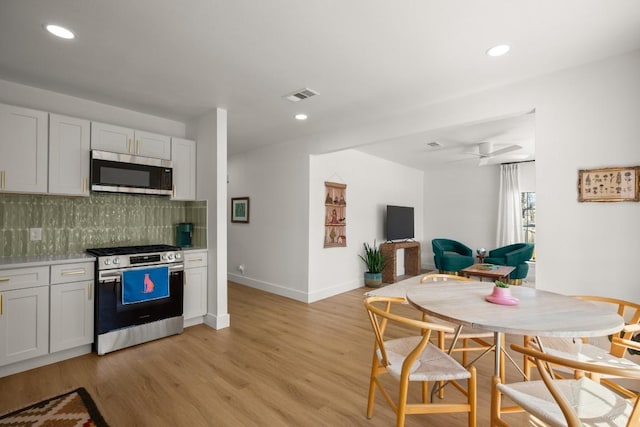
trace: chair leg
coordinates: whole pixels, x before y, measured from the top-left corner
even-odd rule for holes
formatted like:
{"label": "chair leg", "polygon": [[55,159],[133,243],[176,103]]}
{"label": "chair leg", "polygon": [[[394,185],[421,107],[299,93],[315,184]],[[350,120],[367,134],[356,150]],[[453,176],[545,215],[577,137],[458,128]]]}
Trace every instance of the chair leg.
{"label": "chair leg", "polygon": [[477,384],[476,369],[473,365],[469,369],[471,376],[468,380],[468,402],[470,406],[469,421],[469,427],[476,427],[477,423]]}
{"label": "chair leg", "polygon": [[376,379],[378,375],[379,369],[378,367],[379,363],[377,355],[374,353],[372,363],[372,367],[371,371],[368,397],[367,410],[367,418],[370,419],[372,418],[375,399]]}
{"label": "chair leg", "polygon": [[430,403],[430,399],[429,382],[425,381],[424,380],[421,384],[422,388],[422,402],[425,403]]}
{"label": "chair leg", "polygon": [[[440,331],[438,333],[438,346],[443,352],[447,352],[447,350],[445,346],[445,336],[444,332]],[[438,385],[439,389],[438,392],[438,396],[440,399],[444,399],[444,387],[445,383],[444,381],[440,381]]]}
{"label": "chair leg", "polygon": [[397,411],[397,427],[404,427],[405,421],[407,400],[408,396],[408,387],[409,383],[408,376],[402,376],[400,380],[400,384],[398,400]]}
{"label": "chair leg", "polygon": [[[462,353],[462,362],[463,366],[467,366],[467,362],[468,358],[467,351],[463,350]],[[462,344],[464,349],[468,348],[468,339],[464,338]]]}
{"label": "chair leg", "polygon": [[497,388],[497,384],[500,383],[500,379],[495,376],[492,377],[491,392],[491,407],[490,424],[492,427],[499,426],[500,415],[501,399],[501,395]]}
{"label": "chair leg", "polygon": [[[527,379],[531,377],[531,369],[533,366],[533,364],[529,358],[525,355],[523,355],[523,373],[525,374],[525,378],[522,380],[529,380]],[[529,344],[531,337],[525,335],[523,338],[523,346],[526,347],[530,347]]]}

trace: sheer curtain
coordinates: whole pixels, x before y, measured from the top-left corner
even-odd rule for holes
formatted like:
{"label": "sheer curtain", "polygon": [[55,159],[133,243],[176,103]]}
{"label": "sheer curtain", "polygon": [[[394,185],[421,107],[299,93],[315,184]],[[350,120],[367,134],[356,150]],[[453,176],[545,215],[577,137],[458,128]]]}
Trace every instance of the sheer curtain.
{"label": "sheer curtain", "polygon": [[521,199],[519,184],[519,164],[516,163],[512,164],[501,165],[499,203],[497,237],[497,247],[504,246],[510,244],[523,242]]}

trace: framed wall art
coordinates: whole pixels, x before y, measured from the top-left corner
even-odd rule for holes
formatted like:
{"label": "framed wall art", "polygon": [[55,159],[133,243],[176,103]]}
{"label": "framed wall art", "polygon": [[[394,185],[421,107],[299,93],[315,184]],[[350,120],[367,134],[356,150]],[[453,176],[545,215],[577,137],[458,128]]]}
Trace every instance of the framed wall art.
{"label": "framed wall art", "polygon": [[616,167],[608,168],[579,170],[578,177],[578,202],[603,202],[640,201],[638,176],[640,171],[640,167],[635,166],[633,167]]}
{"label": "framed wall art", "polygon": [[231,198],[231,222],[236,223],[249,223],[249,207],[250,209],[249,201],[249,197],[241,197],[237,198]]}

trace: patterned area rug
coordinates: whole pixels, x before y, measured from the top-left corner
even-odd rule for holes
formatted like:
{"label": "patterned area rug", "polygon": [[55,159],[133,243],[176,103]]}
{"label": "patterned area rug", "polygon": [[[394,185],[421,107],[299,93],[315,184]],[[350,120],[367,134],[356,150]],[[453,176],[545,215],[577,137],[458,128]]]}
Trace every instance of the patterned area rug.
{"label": "patterned area rug", "polygon": [[92,398],[83,387],[40,402],[19,410],[0,416],[0,426],[23,427],[34,427],[38,426],[55,427],[108,427]]}

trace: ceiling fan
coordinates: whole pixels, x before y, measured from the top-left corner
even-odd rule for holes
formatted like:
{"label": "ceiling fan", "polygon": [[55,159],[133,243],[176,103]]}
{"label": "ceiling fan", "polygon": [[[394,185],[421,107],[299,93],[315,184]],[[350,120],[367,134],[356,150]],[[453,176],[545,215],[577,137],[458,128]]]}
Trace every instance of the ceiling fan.
{"label": "ceiling fan", "polygon": [[473,145],[474,148],[471,150],[466,150],[462,153],[474,156],[480,160],[478,166],[482,166],[487,165],[490,159],[500,156],[522,149],[522,146],[516,144],[508,145],[502,148],[494,149],[494,143],[486,141],[488,142],[481,142]]}

